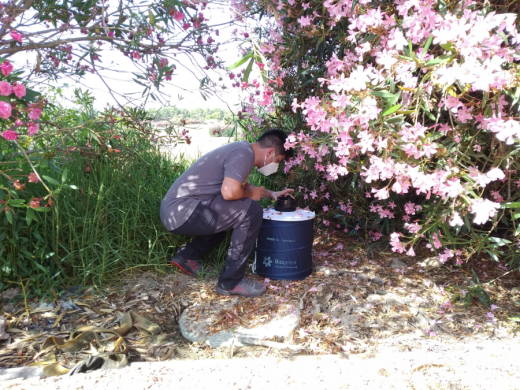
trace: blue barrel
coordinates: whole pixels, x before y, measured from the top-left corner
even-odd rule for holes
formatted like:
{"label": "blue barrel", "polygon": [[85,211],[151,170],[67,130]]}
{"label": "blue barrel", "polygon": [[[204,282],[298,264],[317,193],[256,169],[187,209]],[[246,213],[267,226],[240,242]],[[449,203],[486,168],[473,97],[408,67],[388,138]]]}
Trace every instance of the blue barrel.
{"label": "blue barrel", "polygon": [[256,244],[255,251],[255,259],[253,265],[253,273],[275,280],[303,280],[312,273],[312,256],[313,234],[314,213],[304,210],[280,213],[267,208],[264,212],[264,218]]}

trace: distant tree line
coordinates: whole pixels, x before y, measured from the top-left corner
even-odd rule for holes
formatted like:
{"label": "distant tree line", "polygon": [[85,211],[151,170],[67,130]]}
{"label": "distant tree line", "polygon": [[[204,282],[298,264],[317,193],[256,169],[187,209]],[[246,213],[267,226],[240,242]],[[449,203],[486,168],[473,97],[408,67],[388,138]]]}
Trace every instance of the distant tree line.
{"label": "distant tree line", "polygon": [[232,119],[231,111],[218,108],[208,108],[204,109],[202,108],[186,109],[174,107],[165,107],[165,108],[149,110],[155,121],[170,120],[178,120],[182,119],[187,120],[189,119],[194,120],[211,120],[209,119],[223,120]]}

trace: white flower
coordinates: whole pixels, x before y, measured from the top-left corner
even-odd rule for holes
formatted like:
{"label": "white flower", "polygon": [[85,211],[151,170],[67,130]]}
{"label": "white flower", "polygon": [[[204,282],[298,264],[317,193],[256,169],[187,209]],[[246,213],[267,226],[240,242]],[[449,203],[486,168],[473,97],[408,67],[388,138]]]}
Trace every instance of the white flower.
{"label": "white flower", "polygon": [[473,199],[471,206],[471,212],[475,214],[475,218],[474,218],[473,222],[477,224],[483,224],[487,222],[489,218],[491,218],[496,214],[498,209],[501,205],[499,203],[493,202],[487,199]]}
{"label": "white flower", "polygon": [[505,175],[501,169],[495,167],[488,171],[486,175],[491,181],[497,180],[501,180],[505,178]]}
{"label": "white flower", "polygon": [[456,211],[454,211],[449,221],[449,225],[453,227],[456,226],[463,226],[464,224],[463,220],[461,219],[460,214]]}
{"label": "white flower", "polygon": [[[400,30],[396,28],[393,31],[393,36],[388,42],[388,47],[395,47],[396,50],[402,50],[403,46],[404,46],[408,45],[408,41],[405,38],[401,30]],[[389,35],[392,36],[392,34]]]}

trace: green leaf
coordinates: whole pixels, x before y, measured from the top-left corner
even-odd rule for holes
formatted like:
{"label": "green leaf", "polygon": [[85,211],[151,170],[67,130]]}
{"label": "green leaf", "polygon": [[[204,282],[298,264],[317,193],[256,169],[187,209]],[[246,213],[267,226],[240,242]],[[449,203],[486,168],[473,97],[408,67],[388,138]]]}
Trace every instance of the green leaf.
{"label": "green leaf", "polygon": [[243,82],[247,82],[254,62],[254,58],[251,58],[251,59],[246,69],[242,80]]}
{"label": "green leaf", "polygon": [[436,58],[432,59],[426,62],[424,66],[428,67],[446,62],[447,62],[453,58],[454,58],[454,55],[443,55]]}
{"label": "green leaf", "polygon": [[12,199],[7,202],[7,205],[13,207],[22,207],[24,206],[25,200],[23,199]]}
{"label": "green leaf", "polygon": [[9,209],[5,211],[7,219],[10,224],[13,224],[13,214],[12,210],[9,210]]}
{"label": "green leaf", "polygon": [[505,202],[500,205],[501,210],[502,209],[511,208],[520,208],[520,202]]}
{"label": "green leaf", "polygon": [[400,104],[398,104],[394,106],[389,108],[390,109],[385,110],[382,114],[383,118],[385,116],[387,116],[395,112],[403,105]]}
{"label": "green leaf", "polygon": [[55,185],[58,185],[59,187],[60,183],[58,181],[48,176],[44,175],[43,176],[43,177],[46,181]]}
{"label": "green leaf", "polygon": [[323,42],[324,38],[324,35],[322,35],[318,40],[316,47],[316,50],[318,50],[319,45]]}
{"label": "green leaf", "polygon": [[420,56],[419,60],[423,60],[422,59],[428,50],[430,46],[433,39],[433,35],[431,33],[430,36],[425,44],[423,51]]}
{"label": "green leaf", "polygon": [[410,38],[408,42],[409,44],[409,54],[414,60],[415,58],[415,54],[413,50],[413,46]]}
{"label": "green leaf", "polygon": [[499,259],[495,253],[487,249],[486,248],[486,252],[491,256],[491,258],[497,262],[499,262]]}
{"label": "green leaf", "polygon": [[64,184],[66,182],[67,178],[67,167],[65,167],[65,169],[63,171],[61,181]]}
{"label": "green leaf", "polygon": [[234,64],[226,68],[226,70],[232,70],[240,66],[253,56],[253,52],[251,51],[247,53],[244,56]]}
{"label": "green leaf", "polygon": [[503,246],[512,242],[506,239],[495,237],[489,237],[489,239],[488,240],[493,242],[499,246]]}
{"label": "green leaf", "polygon": [[35,102],[40,95],[41,97],[41,93],[38,92],[28,88],[26,88],[26,94],[23,99],[24,101],[31,102]]}
{"label": "green leaf", "polygon": [[402,115],[398,115],[391,118],[385,120],[386,123],[390,123],[392,124],[402,122],[404,120],[404,116]]}
{"label": "green leaf", "polygon": [[390,99],[394,97],[394,94],[391,93],[387,91],[383,90],[384,91],[372,91],[371,90],[370,95],[378,97],[381,97],[385,99]]}
{"label": "green leaf", "polygon": [[441,47],[448,51],[455,52],[456,50],[453,43],[452,42],[448,42],[448,43],[439,45],[441,46]]}

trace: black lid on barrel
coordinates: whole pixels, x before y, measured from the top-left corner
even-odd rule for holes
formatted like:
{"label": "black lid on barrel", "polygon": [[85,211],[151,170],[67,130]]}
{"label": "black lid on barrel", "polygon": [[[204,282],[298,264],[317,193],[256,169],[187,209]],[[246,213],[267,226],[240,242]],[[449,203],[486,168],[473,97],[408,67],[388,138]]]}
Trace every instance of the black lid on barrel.
{"label": "black lid on barrel", "polygon": [[288,195],[284,195],[279,197],[278,198],[276,202],[275,209],[275,210],[279,212],[292,212],[296,210],[296,203],[294,198]]}

